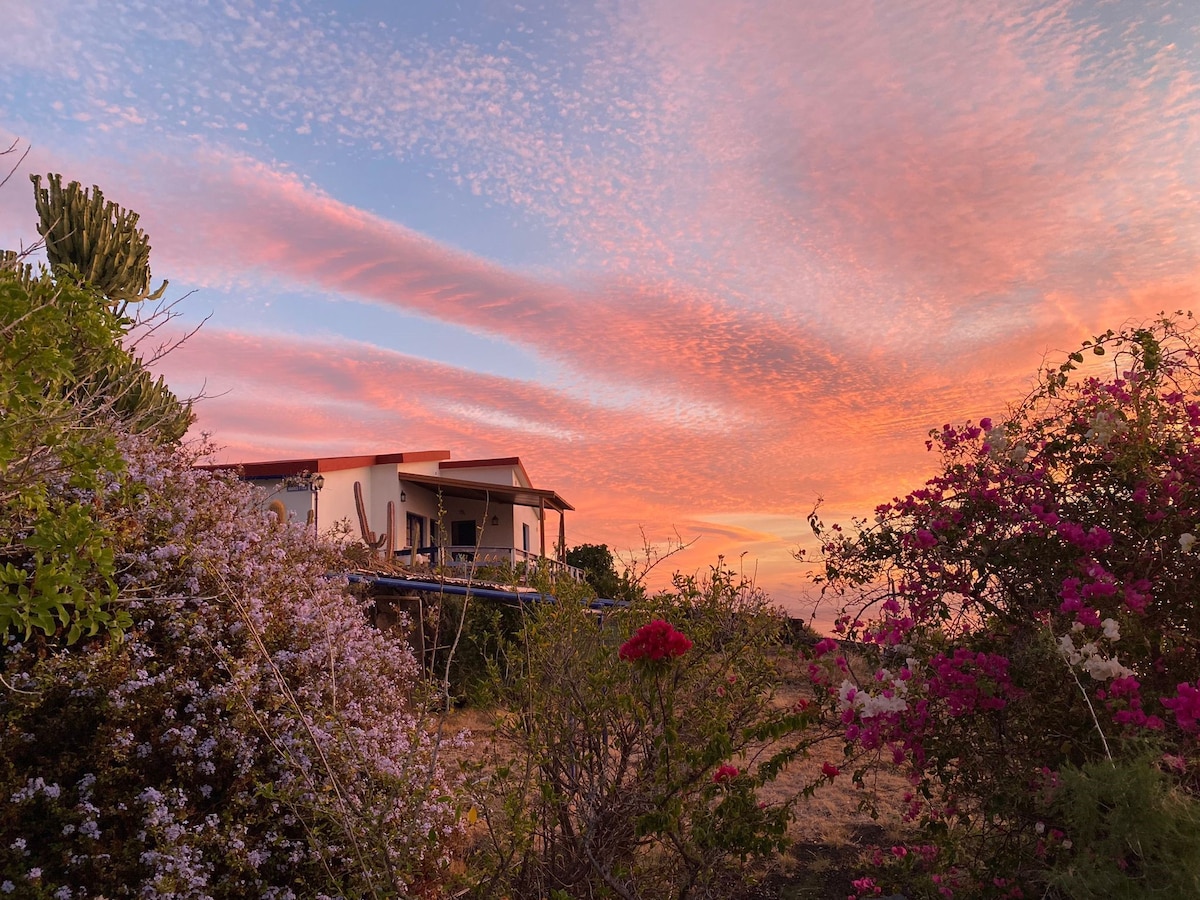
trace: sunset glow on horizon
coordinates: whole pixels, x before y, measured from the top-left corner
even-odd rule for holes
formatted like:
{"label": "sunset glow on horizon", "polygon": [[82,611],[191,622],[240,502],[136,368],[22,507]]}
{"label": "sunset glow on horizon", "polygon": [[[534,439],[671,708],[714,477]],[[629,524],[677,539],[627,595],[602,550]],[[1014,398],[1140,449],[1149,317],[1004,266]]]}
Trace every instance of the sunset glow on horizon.
{"label": "sunset glow on horizon", "polygon": [[247,0],[146,5],[118,0],[44,0],[4,7],[12,52],[0,72],[0,137],[31,150],[0,194],[0,247],[36,241],[29,173],[59,172],[142,214],[156,281],[167,278],[185,329],[207,320],[197,334],[155,366],[180,395],[204,393],[193,434],[209,433],[224,461],[448,449],[457,458],[520,456],[535,484],[567,498],[567,543],[606,543],[624,557],[677,536],[694,544],[664,566],[695,573],[722,558],[795,611],[810,592],[795,549],[814,546],[806,519],[818,502],[827,523],[864,515],[933,474],[925,434],[944,423],[1000,416],[1029,391],[1040,366],[1100,332],[1167,311],[1200,307],[1200,5],[1190,2],[691,0],[628,0],[554,3]]}

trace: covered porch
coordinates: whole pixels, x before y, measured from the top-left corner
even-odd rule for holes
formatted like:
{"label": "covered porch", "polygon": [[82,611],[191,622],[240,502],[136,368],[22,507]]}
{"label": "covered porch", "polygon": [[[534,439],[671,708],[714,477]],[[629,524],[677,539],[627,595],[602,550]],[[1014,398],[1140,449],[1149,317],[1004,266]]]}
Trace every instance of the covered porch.
{"label": "covered porch", "polygon": [[[457,568],[504,565],[529,573],[544,571],[583,580],[582,570],[566,564],[565,511],[575,509],[554,491],[516,485],[463,480],[403,471],[398,473],[401,504],[406,513],[401,544],[395,559],[402,564],[414,566],[426,563]],[[547,535],[547,512],[558,512],[557,535]]]}

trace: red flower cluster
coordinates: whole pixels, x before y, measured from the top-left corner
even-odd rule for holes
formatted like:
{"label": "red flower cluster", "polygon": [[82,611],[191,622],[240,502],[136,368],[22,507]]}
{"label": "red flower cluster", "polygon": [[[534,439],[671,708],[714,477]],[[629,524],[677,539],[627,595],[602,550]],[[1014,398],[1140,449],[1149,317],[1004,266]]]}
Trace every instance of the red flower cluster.
{"label": "red flower cluster", "polygon": [[714,773],[712,777],[713,782],[719,784],[727,782],[737,777],[740,774],[738,768],[730,764],[722,764]]}
{"label": "red flower cluster", "polygon": [[692,641],[666,621],[656,620],[643,626],[619,648],[619,659],[631,661],[641,660],[658,661],[683,655],[693,646]]}

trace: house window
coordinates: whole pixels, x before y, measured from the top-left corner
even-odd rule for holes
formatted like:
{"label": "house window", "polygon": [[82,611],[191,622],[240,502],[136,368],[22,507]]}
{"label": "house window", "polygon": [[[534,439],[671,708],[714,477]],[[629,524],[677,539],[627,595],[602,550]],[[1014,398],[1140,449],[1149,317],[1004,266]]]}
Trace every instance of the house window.
{"label": "house window", "polygon": [[522,523],[522,550],[527,553],[530,551],[531,538],[530,527],[528,523]]}
{"label": "house window", "polygon": [[451,521],[451,543],[455,546],[474,546],[477,538],[477,523],[473,520]]}

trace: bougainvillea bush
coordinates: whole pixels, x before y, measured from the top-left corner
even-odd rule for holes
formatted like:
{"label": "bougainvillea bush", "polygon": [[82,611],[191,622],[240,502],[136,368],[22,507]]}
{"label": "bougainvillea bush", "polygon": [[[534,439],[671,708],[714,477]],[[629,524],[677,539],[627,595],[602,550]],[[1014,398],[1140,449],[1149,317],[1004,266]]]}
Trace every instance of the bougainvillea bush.
{"label": "bougainvillea bush", "polygon": [[254,489],[229,476],[195,469],[187,453],[127,435],[118,442],[124,464],[86,499],[112,540],[118,596],[132,624],[117,641],[103,635],[67,646],[51,637],[8,634],[0,658],[4,687],[0,692],[0,892],[26,897],[215,897],[413,896],[436,880],[458,827],[453,793],[436,761],[411,697],[420,675],[412,653],[369,628],[363,608],[330,573],[334,558],[303,526],[280,525]]}
{"label": "bougainvillea bush", "polygon": [[503,706],[512,712],[501,720],[498,762],[484,767],[477,785],[479,805],[491,841],[475,865],[482,874],[481,896],[662,898],[728,895],[729,879],[743,885],[746,861],[772,855],[781,849],[793,801],[760,802],[759,790],[817,739],[807,710],[773,701],[784,621],[758,589],[718,567],[706,579],[677,578],[674,590],[598,617],[565,600],[529,611],[522,642],[510,664],[515,675],[502,684]]}
{"label": "bougainvillea bush", "polygon": [[815,647],[809,669],[845,730],[846,754],[861,766],[872,760],[904,766],[911,774],[910,817],[925,828],[924,843],[892,852],[893,873],[856,885],[864,897],[888,890],[888,876],[913,896],[1141,896],[1144,890],[1182,898],[1200,892],[1200,836],[1197,795],[1200,790],[1200,503],[1200,373],[1190,318],[1172,317],[1146,327],[1102,335],[1044,374],[1039,389],[1005,417],[935,430],[928,445],[941,456],[940,473],[919,489],[879,507],[874,518],[844,531],[812,522],[823,540],[825,592],[844,604],[837,630],[875,648],[879,664],[872,678],[855,682],[839,664],[839,645],[830,640]]}

